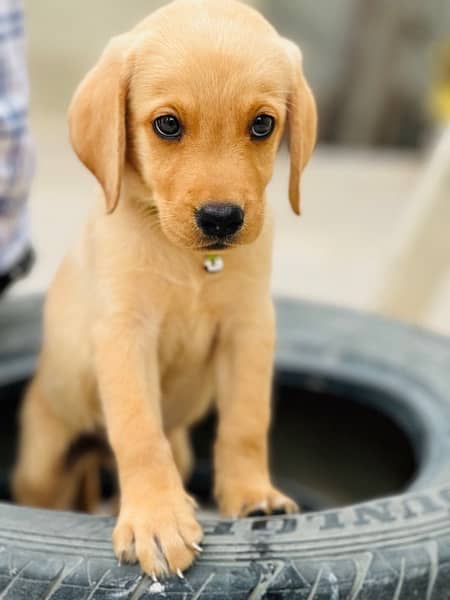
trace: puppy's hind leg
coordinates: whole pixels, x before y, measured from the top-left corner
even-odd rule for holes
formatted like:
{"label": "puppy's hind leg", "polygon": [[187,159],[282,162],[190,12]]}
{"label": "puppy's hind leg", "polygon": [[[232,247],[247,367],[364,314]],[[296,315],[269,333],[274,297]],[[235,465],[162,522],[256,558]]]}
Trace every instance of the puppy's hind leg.
{"label": "puppy's hind leg", "polygon": [[60,509],[72,508],[78,493],[79,477],[71,470],[66,468],[65,461],[66,453],[76,433],[53,411],[51,405],[47,402],[43,393],[37,376],[31,384],[25,397],[20,416],[20,439],[17,460],[12,479],[12,489],[14,499],[21,504],[33,506]]}

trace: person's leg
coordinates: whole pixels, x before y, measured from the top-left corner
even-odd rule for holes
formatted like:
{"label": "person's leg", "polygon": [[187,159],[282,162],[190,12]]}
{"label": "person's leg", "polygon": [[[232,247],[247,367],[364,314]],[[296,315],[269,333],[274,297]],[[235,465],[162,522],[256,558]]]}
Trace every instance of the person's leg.
{"label": "person's leg", "polygon": [[27,203],[34,166],[34,152],[28,128],[28,103],[29,97],[25,47],[23,8],[21,0],[0,0],[0,293],[13,281],[26,271],[31,265],[29,222]]}

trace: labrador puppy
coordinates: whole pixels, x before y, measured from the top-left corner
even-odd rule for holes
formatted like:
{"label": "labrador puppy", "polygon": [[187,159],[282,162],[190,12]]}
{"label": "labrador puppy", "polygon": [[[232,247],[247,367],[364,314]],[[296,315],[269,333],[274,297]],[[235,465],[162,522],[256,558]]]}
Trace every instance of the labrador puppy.
{"label": "labrador puppy", "polygon": [[289,194],[294,213],[300,213],[299,178],[314,148],[316,133],[316,111],[313,97],[303,75],[301,53],[293,43],[281,37],[257,11],[234,0],[176,0],[149,16],[132,30],[113,39],[75,93],[68,115],[74,152],[100,183],[98,202],[78,242],[65,259],[49,291],[45,309],[45,334],[37,371],[27,393],[21,416],[21,438],[14,480],[15,495],[20,503],[57,508],[73,508],[84,471],[67,468],[66,453],[78,436],[105,428],[116,460],[120,487],[120,509],[113,535],[114,550],[120,561],[138,561],[145,572],[157,577],[186,570],[201,549],[202,530],[195,516],[195,504],[182,487],[193,465],[187,431],[216,401],[219,419],[215,449],[215,494],[221,514],[236,519],[260,510],[265,513],[297,511],[296,504],[272,485],[268,465],[268,436],[274,339],[274,312],[270,292],[272,224],[264,196],[284,130],[289,130],[291,168]]}

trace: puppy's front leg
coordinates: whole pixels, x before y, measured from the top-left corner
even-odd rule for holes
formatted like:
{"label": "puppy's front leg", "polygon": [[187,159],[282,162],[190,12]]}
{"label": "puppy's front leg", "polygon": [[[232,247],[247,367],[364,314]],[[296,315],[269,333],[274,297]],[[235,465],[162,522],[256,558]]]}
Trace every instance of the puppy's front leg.
{"label": "puppy's front leg", "polygon": [[163,432],[160,403],[160,389],[157,356],[157,333],[151,333],[144,338],[141,324],[136,323],[132,316],[116,316],[103,319],[95,331],[95,351],[97,375],[108,434],[117,461],[121,496],[120,512],[113,536],[114,549],[119,561],[139,562],[144,571],[156,577],[186,569],[194,560],[197,546],[202,536],[201,528],[195,518],[194,503],[184,490],[170,450],[170,446]]}
{"label": "puppy's front leg", "polygon": [[295,503],[272,486],[270,478],[268,460],[268,431],[270,423],[270,406],[274,341],[274,323],[273,308],[271,304],[264,307],[257,313],[239,315],[239,321],[229,322],[222,332],[217,359],[217,370],[219,422],[215,451],[215,493],[221,512],[226,516],[237,518],[255,513],[292,512],[299,510]]}

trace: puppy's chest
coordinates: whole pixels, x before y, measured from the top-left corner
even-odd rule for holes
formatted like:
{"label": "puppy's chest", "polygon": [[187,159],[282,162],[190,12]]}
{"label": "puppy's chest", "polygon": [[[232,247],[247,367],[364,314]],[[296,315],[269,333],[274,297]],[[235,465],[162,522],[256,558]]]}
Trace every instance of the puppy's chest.
{"label": "puppy's chest", "polygon": [[209,306],[203,304],[200,299],[193,300],[185,299],[178,304],[177,308],[168,314],[161,327],[159,347],[159,357],[162,373],[175,368],[180,372],[194,369],[198,367],[205,366],[212,360],[218,334],[218,313]]}

